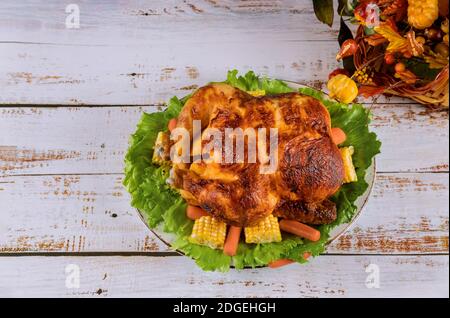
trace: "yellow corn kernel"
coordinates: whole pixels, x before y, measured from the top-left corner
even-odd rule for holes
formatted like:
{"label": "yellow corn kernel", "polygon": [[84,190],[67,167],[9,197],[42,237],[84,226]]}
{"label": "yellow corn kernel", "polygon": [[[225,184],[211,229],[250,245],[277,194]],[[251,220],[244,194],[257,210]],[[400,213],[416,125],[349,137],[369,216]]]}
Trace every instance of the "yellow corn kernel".
{"label": "yellow corn kernel", "polygon": [[352,156],[354,152],[354,150],[353,146],[348,146],[350,147],[346,147],[340,148],[340,150],[344,165],[344,183],[356,182],[357,180],[357,176],[354,165],[353,166]]}
{"label": "yellow corn kernel", "polygon": [[255,97],[264,96],[266,94],[265,90],[255,90],[253,91],[248,91],[247,93]]}
{"label": "yellow corn kernel", "polygon": [[169,161],[170,153],[170,139],[168,133],[164,132],[159,132],[156,139],[154,147],[153,157],[152,158],[152,162],[156,164],[163,164]]}
{"label": "yellow corn kernel", "polygon": [[226,233],[226,224],[210,216],[203,216],[195,221],[191,235],[189,239],[191,243],[207,246],[214,249],[222,249],[225,241]]}
{"label": "yellow corn kernel", "polygon": [[418,29],[424,29],[431,26],[438,17],[439,11],[438,0],[408,0],[408,11],[407,9],[408,17],[408,23],[412,26]]}
{"label": "yellow corn kernel", "polygon": [[270,215],[261,221],[255,226],[249,227],[245,227],[244,231],[245,233],[245,239],[246,243],[261,243],[280,242],[282,239],[278,221],[278,219],[272,215]]}

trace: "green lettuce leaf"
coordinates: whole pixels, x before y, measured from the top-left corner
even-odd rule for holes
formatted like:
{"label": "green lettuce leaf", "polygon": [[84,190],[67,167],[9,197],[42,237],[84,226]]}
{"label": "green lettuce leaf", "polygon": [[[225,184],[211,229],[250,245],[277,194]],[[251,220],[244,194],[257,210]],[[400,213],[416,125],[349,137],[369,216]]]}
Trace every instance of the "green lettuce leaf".
{"label": "green lettuce leaf", "polygon": [[233,70],[228,72],[227,80],[225,82],[235,87],[245,91],[252,91],[263,90],[269,95],[285,93],[290,92],[295,91],[287,85],[287,84],[280,80],[264,78],[261,78],[255,75],[253,71],[249,71],[243,76],[238,76],[238,70]]}
{"label": "green lettuce leaf", "polygon": [[[330,112],[333,127],[339,127],[347,133],[347,139],[344,146],[351,145],[356,149],[353,158],[358,177],[358,182],[346,184],[331,198],[337,204],[338,216],[334,223],[317,227],[322,233],[319,242],[313,242],[283,233],[283,240],[277,243],[259,244],[248,244],[240,242],[236,257],[225,256],[222,251],[190,243],[189,238],[194,223],[185,216],[186,204],[177,191],[169,187],[166,182],[170,172],[167,167],[154,165],[151,160],[156,137],[159,131],[166,131],[168,121],[178,115],[189,96],[182,99],[172,98],[165,111],[150,114],[144,113],[139,122],[135,133],[131,136],[129,148],[125,158],[125,177],[123,183],[131,195],[131,204],[142,212],[149,227],[154,228],[162,222],[164,231],[174,233],[177,237],[171,247],[194,259],[203,270],[228,271],[231,265],[237,268],[265,266],[272,261],[282,258],[289,258],[304,264],[303,252],[307,252],[315,256],[323,253],[331,230],[337,225],[349,222],[356,211],[355,200],[364,193],[368,186],[364,179],[366,170],[371,164],[373,158],[380,150],[381,144],[374,133],[369,132],[370,113],[360,104],[346,105],[328,99],[324,94],[311,88],[302,88],[299,92],[320,99]],[[234,70],[229,72],[225,82],[245,91],[263,90],[268,94],[278,94],[295,91],[282,81],[258,77],[251,71],[242,76],[238,76],[238,72]]]}

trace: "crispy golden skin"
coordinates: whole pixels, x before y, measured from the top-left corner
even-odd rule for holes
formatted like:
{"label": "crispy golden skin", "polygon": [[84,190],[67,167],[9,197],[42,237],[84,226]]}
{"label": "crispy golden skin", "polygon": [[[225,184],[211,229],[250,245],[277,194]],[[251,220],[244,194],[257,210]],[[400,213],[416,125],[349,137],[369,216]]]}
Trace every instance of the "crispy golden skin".
{"label": "crispy golden skin", "polygon": [[324,224],[328,224],[332,222],[336,219],[337,215],[336,205],[332,201],[328,200],[324,200],[320,202],[288,201],[282,204],[275,210],[273,214],[277,216],[283,217],[289,219],[294,219],[302,223],[317,225]]}
{"label": "crispy golden skin", "polygon": [[[244,163],[234,163],[224,164],[212,163],[174,164],[175,186],[181,189],[181,194],[190,204],[199,205],[213,215],[229,224],[243,227],[253,225],[273,212],[278,216],[294,219],[312,224],[328,223],[335,219],[336,214],[331,202],[325,200],[340,188],[344,176],[343,163],[338,148],[332,141],[330,136],[331,126],[330,116],[326,108],[316,99],[297,93],[290,93],[273,96],[254,97],[227,84],[211,84],[197,90],[184,106],[179,116],[177,126],[189,130],[192,139],[193,120],[201,120],[202,130],[213,127],[223,131],[227,128],[268,128],[278,128],[278,167],[274,174],[261,174],[259,170],[260,162],[248,163],[246,150]],[[321,206],[326,208],[325,212],[320,209]]]}

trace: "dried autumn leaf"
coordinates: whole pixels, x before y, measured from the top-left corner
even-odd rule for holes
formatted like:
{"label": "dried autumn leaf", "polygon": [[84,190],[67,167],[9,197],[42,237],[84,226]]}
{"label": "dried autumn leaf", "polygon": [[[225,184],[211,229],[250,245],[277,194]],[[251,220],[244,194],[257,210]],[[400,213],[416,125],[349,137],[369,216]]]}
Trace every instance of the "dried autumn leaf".
{"label": "dried autumn leaf", "polygon": [[396,72],[394,76],[399,79],[408,84],[413,84],[417,81],[417,77],[415,74],[408,70],[403,70],[405,71],[397,72]]}
{"label": "dried autumn leaf", "polygon": [[335,76],[341,74],[343,74],[349,77],[350,77],[350,75],[348,71],[344,69],[340,68],[338,68],[334,70],[329,74],[328,79],[330,79]]}
{"label": "dried autumn leaf", "polygon": [[364,39],[369,45],[373,46],[377,46],[386,42],[388,40],[381,35],[379,34],[374,34],[365,38]]}
{"label": "dried autumn leaf", "polygon": [[386,50],[391,53],[398,52],[404,52],[409,50],[408,43],[407,39],[403,37],[387,23],[381,23],[380,25],[374,28],[375,32],[379,34],[385,38],[389,41],[389,44]]}
{"label": "dried autumn leaf", "polygon": [[406,16],[407,12],[407,0],[382,0],[377,2],[379,6],[384,8],[382,11],[382,15],[385,16],[392,16],[396,22],[403,20]]}
{"label": "dried autumn leaf", "polygon": [[429,68],[432,69],[440,69],[445,67],[449,62],[448,58],[443,57],[439,55],[432,53],[434,52],[429,52],[430,55],[426,55],[424,56],[424,60],[429,64]]}
{"label": "dried autumn leaf", "polygon": [[383,93],[385,89],[384,87],[375,86],[365,85],[361,85],[358,90],[358,94],[359,96],[363,96],[364,98],[368,98],[373,96],[378,95]]}

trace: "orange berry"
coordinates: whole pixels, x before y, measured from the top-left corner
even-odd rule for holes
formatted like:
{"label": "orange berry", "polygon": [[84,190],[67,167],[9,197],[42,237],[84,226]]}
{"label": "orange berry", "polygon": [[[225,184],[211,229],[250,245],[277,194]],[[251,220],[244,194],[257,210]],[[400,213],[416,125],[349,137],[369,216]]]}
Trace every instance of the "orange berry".
{"label": "orange berry", "polygon": [[397,63],[395,66],[395,71],[399,73],[402,72],[404,72],[406,68],[405,64],[404,64],[400,62],[401,63]]}
{"label": "orange berry", "polygon": [[386,53],[384,57],[385,63],[389,65],[393,64],[394,62],[395,64],[395,58],[394,54],[390,53]]}

